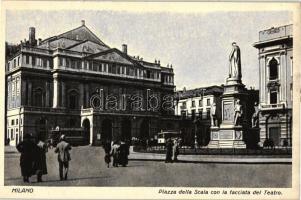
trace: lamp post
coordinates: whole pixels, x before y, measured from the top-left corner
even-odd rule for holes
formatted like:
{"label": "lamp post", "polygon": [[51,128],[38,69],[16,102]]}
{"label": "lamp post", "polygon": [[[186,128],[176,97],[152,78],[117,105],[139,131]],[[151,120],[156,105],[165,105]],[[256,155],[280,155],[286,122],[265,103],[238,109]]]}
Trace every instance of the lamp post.
{"label": "lamp post", "polygon": [[197,122],[198,122],[196,118],[195,118],[193,122],[195,127],[194,134],[194,148],[197,149],[198,148],[197,133]]}

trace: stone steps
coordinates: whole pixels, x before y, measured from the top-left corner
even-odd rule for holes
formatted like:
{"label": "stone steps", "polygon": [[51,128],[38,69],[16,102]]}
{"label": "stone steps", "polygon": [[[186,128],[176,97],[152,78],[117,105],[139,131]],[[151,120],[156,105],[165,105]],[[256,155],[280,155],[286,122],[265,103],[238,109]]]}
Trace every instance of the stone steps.
{"label": "stone steps", "polygon": [[219,148],[233,148],[234,144],[233,141],[229,140],[230,141],[226,140],[222,140],[220,141],[219,142]]}

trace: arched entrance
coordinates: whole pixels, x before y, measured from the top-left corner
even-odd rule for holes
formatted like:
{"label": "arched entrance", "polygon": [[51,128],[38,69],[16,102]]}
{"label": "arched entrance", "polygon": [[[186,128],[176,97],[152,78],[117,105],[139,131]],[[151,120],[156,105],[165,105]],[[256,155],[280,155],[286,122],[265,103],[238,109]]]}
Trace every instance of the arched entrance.
{"label": "arched entrance", "polygon": [[145,140],[149,138],[150,125],[150,121],[146,119],[144,119],[140,126],[140,139]]}
{"label": "arched entrance", "polygon": [[106,120],[103,120],[102,124],[101,133],[101,137],[102,141],[110,140],[111,142],[112,138],[112,121],[108,119],[104,119]]}
{"label": "arched entrance", "polygon": [[47,122],[45,118],[40,118],[40,119],[36,121],[36,127],[37,133],[36,131],[37,135],[35,136],[41,140],[45,141],[47,138],[46,139],[47,134],[47,130],[46,125]]}
{"label": "arched entrance", "polygon": [[124,119],[121,124],[121,139],[124,140],[130,141],[131,139],[131,121],[128,119]]}
{"label": "arched entrance", "polygon": [[82,126],[84,129],[85,139],[85,143],[88,144],[89,144],[90,140],[90,123],[89,119],[85,119],[83,122]]}

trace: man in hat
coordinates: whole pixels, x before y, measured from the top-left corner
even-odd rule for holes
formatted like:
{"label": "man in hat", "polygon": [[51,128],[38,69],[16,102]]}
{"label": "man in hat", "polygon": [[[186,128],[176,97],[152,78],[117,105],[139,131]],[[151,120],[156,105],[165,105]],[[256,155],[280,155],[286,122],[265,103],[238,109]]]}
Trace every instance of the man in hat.
{"label": "man in hat", "polygon": [[60,137],[60,141],[57,145],[55,151],[55,153],[58,153],[59,171],[60,176],[60,180],[67,180],[68,169],[69,167],[69,162],[71,159],[69,150],[71,150],[71,148],[70,144],[66,142],[65,134]]}
{"label": "man in hat", "polygon": [[36,147],[37,147],[35,152],[34,167],[33,167],[36,172],[37,176],[37,182],[42,182],[42,175],[48,174],[47,173],[47,168],[46,157],[46,153],[48,149],[46,143],[43,142],[40,136],[39,135],[36,139]]}
{"label": "man in hat", "polygon": [[20,160],[21,173],[23,177],[23,181],[25,182],[29,182],[29,178],[32,174],[33,175],[34,170],[33,169],[33,164],[36,147],[36,145],[32,140],[32,138],[30,134],[25,134],[22,141],[16,146],[17,150],[21,153]]}

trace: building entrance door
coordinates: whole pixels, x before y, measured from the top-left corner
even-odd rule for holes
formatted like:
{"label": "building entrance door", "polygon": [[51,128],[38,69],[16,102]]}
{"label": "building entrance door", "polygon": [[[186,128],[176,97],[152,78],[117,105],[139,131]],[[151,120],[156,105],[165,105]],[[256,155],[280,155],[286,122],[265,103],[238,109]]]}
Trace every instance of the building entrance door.
{"label": "building entrance door", "polygon": [[141,124],[140,129],[140,139],[144,140],[149,139],[149,136],[150,124],[149,120],[146,119],[145,118]]}
{"label": "building entrance door", "polygon": [[108,141],[106,140],[112,141],[112,121],[108,119],[106,119],[102,122],[101,137],[102,141]]}
{"label": "building entrance door", "polygon": [[121,139],[124,140],[130,141],[131,139],[131,121],[127,119],[126,119],[122,121],[121,135]]}
{"label": "building entrance door", "polygon": [[90,143],[90,124],[89,119],[85,119],[83,122],[84,133],[85,137],[85,143],[88,144]]}
{"label": "building entrance door", "polygon": [[275,146],[279,146],[280,144],[280,127],[270,127],[269,130],[269,138],[273,141],[274,145]]}

